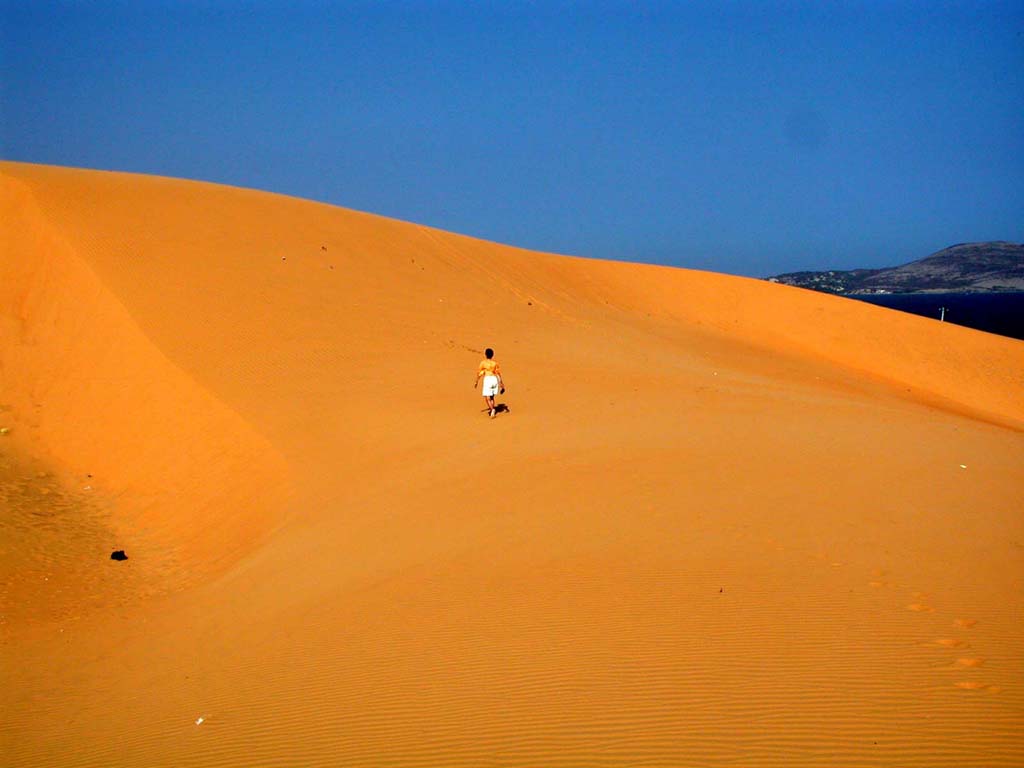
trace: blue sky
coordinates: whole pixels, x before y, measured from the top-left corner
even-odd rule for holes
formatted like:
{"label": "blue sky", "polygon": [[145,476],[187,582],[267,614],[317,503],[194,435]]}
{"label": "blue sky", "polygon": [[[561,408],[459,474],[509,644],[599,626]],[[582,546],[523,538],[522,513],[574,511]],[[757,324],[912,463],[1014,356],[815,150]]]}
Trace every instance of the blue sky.
{"label": "blue sky", "polygon": [[1024,241],[1024,2],[744,2],[688,3],[596,2],[12,2],[0,0],[0,154],[4,159],[177,176],[263,189],[337,204],[538,250],[659,263],[757,276],[801,269],[873,267],[905,263],[957,242],[994,239]]}

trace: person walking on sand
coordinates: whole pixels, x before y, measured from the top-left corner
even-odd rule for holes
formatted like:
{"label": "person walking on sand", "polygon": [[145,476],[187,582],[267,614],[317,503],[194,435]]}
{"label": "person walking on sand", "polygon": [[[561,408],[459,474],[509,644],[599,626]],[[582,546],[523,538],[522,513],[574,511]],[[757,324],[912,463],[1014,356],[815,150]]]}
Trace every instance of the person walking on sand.
{"label": "person walking on sand", "polygon": [[488,347],[485,351],[485,359],[480,363],[474,385],[474,390],[479,384],[483,377],[483,386],[482,393],[490,418],[495,418],[497,408],[496,407],[494,397],[500,393],[505,393],[499,363],[493,359],[494,351]]}

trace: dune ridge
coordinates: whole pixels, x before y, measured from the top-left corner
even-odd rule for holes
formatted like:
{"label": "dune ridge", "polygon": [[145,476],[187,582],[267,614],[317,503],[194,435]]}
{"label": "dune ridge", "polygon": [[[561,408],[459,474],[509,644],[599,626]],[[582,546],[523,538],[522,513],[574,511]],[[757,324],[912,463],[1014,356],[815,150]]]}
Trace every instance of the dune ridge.
{"label": "dune ridge", "polygon": [[144,560],[160,560],[163,574],[156,578],[186,581],[225,568],[274,526],[286,483],[286,467],[271,445],[174,366],[154,346],[72,246],[42,214],[25,184],[5,178],[2,191],[3,259],[0,263],[0,301],[4,307],[0,354],[4,404],[13,418],[11,440],[23,451],[61,467],[67,479],[96,498],[117,497],[117,514],[109,518],[115,528],[107,543],[115,549],[120,536],[131,539]]}
{"label": "dune ridge", "polygon": [[[836,298],[735,277],[535,253],[294,198],[172,179],[4,163],[0,315],[5,467],[28,545],[39,514],[78,515],[81,546],[11,573],[5,597],[1,756],[7,765],[759,765],[1012,766],[1024,762],[1024,645],[1019,622],[1024,561],[1021,380],[1024,344]],[[92,573],[90,611],[11,611],[18,601],[79,599],[26,583],[45,573]],[[507,412],[488,420],[468,387],[484,346],[494,346],[508,378]],[[109,528],[139,552],[118,571],[96,547]],[[37,538],[60,547],[59,531]]]}
{"label": "dune ridge", "polygon": [[[36,185],[52,178],[64,200],[81,201],[94,193],[99,178],[105,187],[103,207],[120,229],[93,262],[109,285],[125,284],[135,259],[126,249],[146,253],[147,269],[160,265],[160,278],[168,278],[176,267],[185,272],[188,249],[213,250],[221,261],[205,278],[228,278],[249,266],[253,257],[319,259],[345,275],[344,298],[367,303],[351,305],[409,318],[409,325],[393,336],[389,328],[360,322],[349,312],[335,314],[343,329],[357,332],[369,343],[401,342],[420,317],[440,318],[433,296],[447,292],[466,309],[485,317],[497,304],[503,311],[518,310],[526,300],[569,322],[579,319],[581,304],[669,322],[677,332],[681,323],[691,332],[722,333],[738,343],[762,347],[777,355],[813,356],[912,390],[911,395],[1018,427],[1024,426],[1024,408],[1018,395],[1024,381],[1018,362],[1024,359],[1024,343],[853,302],[822,294],[738,277],[681,269],[549,255],[540,260],[531,252],[374,216],[272,194],[127,174],[77,175],[69,169],[34,167]],[[204,206],[214,203],[228,212],[241,195],[258,213],[257,226],[234,227],[230,216],[211,215],[195,220],[190,209],[202,190]],[[156,338],[164,342],[153,305],[159,308],[158,286],[153,284],[131,309]],[[52,203],[68,215],[65,225],[82,231],[96,206],[77,205],[70,209],[56,194]],[[281,276],[275,273],[259,286],[264,292],[259,298],[273,302],[268,294]],[[179,291],[191,290],[193,284],[173,279],[166,283]],[[147,193],[158,197],[166,204],[150,206]],[[314,291],[307,300],[311,307],[323,296]],[[416,275],[430,265],[431,275]]]}

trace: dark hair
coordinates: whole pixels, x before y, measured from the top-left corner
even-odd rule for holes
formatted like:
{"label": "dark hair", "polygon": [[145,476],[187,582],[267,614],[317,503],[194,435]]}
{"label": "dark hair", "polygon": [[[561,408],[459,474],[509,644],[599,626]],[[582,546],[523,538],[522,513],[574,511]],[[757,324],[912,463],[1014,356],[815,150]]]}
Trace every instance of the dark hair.
{"label": "dark hair", "polygon": [[485,355],[487,359],[491,359],[492,358],[494,353],[492,348],[487,348],[485,351]]}

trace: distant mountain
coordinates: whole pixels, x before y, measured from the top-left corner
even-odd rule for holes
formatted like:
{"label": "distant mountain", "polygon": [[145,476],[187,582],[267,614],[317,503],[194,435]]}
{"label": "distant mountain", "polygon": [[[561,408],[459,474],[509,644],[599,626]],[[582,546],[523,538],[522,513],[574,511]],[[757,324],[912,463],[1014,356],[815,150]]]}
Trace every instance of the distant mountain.
{"label": "distant mountain", "polygon": [[846,271],[795,272],[768,277],[769,281],[836,294],[855,294],[1024,291],[1024,244],[995,241],[953,245],[924,258],[899,267],[876,269],[858,269]]}

